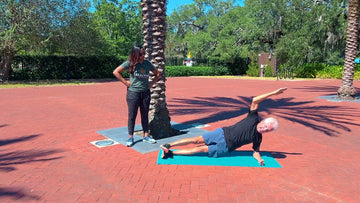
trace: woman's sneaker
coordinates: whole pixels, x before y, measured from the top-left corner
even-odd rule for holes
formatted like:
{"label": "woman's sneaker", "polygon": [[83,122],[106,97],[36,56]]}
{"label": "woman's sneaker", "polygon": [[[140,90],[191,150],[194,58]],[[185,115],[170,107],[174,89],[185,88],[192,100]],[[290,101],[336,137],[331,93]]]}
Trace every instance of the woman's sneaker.
{"label": "woman's sneaker", "polygon": [[156,143],[156,140],[149,136],[147,136],[143,138],[143,142],[146,142],[152,144]]}
{"label": "woman's sneaker", "polygon": [[127,147],[131,147],[134,143],[134,138],[129,138],[126,143],[126,145]]}

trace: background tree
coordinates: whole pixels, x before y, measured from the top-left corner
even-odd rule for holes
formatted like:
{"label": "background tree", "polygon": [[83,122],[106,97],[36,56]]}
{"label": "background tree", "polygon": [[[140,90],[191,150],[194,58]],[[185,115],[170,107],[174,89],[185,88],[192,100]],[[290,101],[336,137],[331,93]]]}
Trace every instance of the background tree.
{"label": "background tree", "polygon": [[70,21],[66,27],[63,27],[56,31],[48,41],[48,42],[41,54],[52,55],[63,55],[67,56],[71,55],[76,56],[105,55],[107,54],[103,52],[107,47],[107,46],[99,33],[95,28],[96,27],[93,21],[89,12],[83,9],[75,18]]}
{"label": "background tree", "polygon": [[359,32],[359,24],[360,0],[349,0],[348,11],[348,22],[346,42],[346,46],[345,59],[343,75],[342,82],[340,87],[337,92],[340,99],[354,99],[356,94],[356,90],[353,85],[354,72],[354,68],[355,64],[354,63],[358,46]]}
{"label": "background tree", "polygon": [[[228,9],[220,9],[214,4],[209,4],[213,1],[198,0],[194,3],[184,6],[170,15],[167,41],[171,45],[166,49],[173,55],[186,55],[189,49],[195,57],[219,57],[224,60],[231,60],[237,57],[250,57],[254,59],[260,52],[272,52],[283,62],[287,62],[287,66],[297,67],[304,63],[323,62],[341,64],[344,55],[346,18],[344,14],[346,6],[346,1],[333,0],[325,1],[301,0],[258,0],[246,1],[243,7],[231,5],[231,1],[215,1],[219,3],[228,3]],[[208,5],[205,10],[203,5]]]}
{"label": "background tree", "polygon": [[295,67],[295,68],[305,63],[323,62],[338,63],[342,62],[338,60],[344,55],[344,40],[346,21],[343,14],[345,10],[343,2],[339,1],[294,1],[290,4],[286,4],[282,25],[282,35],[275,47],[276,54],[281,61],[287,62],[286,66]]}
{"label": "background tree", "polygon": [[144,40],[145,58],[151,61],[157,68],[161,76],[160,80],[151,89],[151,97],[149,117],[150,127],[150,133],[155,139],[159,139],[172,136],[178,134],[178,131],[171,127],[169,112],[167,108],[165,93],[166,88],[165,83],[166,79],[165,70],[165,54],[166,28],[166,8],[167,0],[142,0],[141,4],[143,15],[143,30]]}
{"label": "background tree", "polygon": [[209,24],[218,18],[224,15],[232,9],[234,4],[234,0],[227,0],[223,1],[213,0],[195,0],[194,3],[188,5],[184,5],[178,10],[173,12],[169,18],[168,33],[169,38],[167,40],[167,44],[172,45],[167,48],[168,54],[186,56],[190,50],[194,56],[199,58],[209,56],[212,51],[214,51],[214,45],[215,47],[219,38],[215,37],[214,39],[208,31]]}
{"label": "background tree", "polygon": [[86,1],[76,0],[66,0],[62,1],[52,0],[4,0],[0,2],[0,17],[1,21],[0,26],[0,51],[1,55],[0,70],[0,81],[4,81],[8,80],[13,58],[19,52],[27,52],[41,49],[49,40],[54,34],[58,30],[62,27],[67,26],[71,19],[77,16],[78,12],[84,10],[88,10],[89,5]]}
{"label": "background tree", "polygon": [[105,55],[123,56],[127,56],[129,53],[129,51],[134,44],[141,44],[143,38],[142,33],[142,26],[141,9],[139,5],[139,1],[131,0],[94,0],[94,4],[95,10],[93,13],[93,19],[95,28],[99,33],[103,40],[106,45],[106,47],[100,51]]}
{"label": "background tree", "polygon": [[[244,6],[234,6],[234,0],[195,0],[192,4],[182,6],[167,17],[166,57],[185,57],[190,52],[194,58],[207,58],[229,68],[231,65],[240,66],[237,59],[251,57],[255,63],[259,52],[272,52],[284,65],[296,68],[305,63],[318,63],[343,64],[345,53],[348,0],[254,0],[244,1]],[[141,44],[143,40],[142,25],[142,13],[139,0],[92,0],[93,6],[89,7],[89,0],[1,0],[0,5],[0,37],[1,47],[0,80],[6,80],[9,74],[13,57],[17,54],[60,55],[71,55],[75,56],[92,55],[107,55],[123,57],[128,55],[128,50],[135,44]]]}

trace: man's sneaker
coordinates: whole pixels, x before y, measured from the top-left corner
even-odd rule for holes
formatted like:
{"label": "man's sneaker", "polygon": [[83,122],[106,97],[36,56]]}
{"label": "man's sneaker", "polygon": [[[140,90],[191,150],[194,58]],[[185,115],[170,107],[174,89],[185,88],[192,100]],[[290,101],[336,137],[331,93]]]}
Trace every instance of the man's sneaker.
{"label": "man's sneaker", "polygon": [[126,143],[126,145],[127,147],[131,147],[134,143],[134,138],[129,138]]}
{"label": "man's sneaker", "polygon": [[162,144],[164,145],[160,145],[160,147],[166,154],[168,152],[171,146],[169,145],[171,144]]}
{"label": "man's sneaker", "polygon": [[163,151],[162,158],[162,159],[173,158],[173,152],[170,150],[168,150],[168,152]]}
{"label": "man's sneaker", "polygon": [[149,136],[147,136],[143,138],[143,142],[146,142],[152,144],[156,143],[156,140]]}

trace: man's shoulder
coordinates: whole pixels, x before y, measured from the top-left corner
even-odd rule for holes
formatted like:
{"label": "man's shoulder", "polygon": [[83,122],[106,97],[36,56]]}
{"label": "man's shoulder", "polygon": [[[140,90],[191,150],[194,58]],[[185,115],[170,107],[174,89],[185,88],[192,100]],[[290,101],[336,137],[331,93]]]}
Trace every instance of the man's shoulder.
{"label": "man's shoulder", "polygon": [[256,116],[257,118],[258,114],[258,110],[257,109],[255,110],[250,110],[249,108],[248,117],[251,116]]}

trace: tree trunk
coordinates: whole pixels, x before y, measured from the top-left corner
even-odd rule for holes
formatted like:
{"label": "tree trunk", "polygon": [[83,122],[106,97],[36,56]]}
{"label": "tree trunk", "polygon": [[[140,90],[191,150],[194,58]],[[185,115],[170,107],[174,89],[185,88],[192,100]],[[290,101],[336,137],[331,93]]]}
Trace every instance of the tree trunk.
{"label": "tree trunk", "polygon": [[[146,54],[145,58],[151,61],[157,68],[161,76],[160,80],[151,88],[151,98],[149,115],[150,129],[150,133],[154,139],[161,139],[179,134],[179,131],[173,129],[170,122],[171,120],[167,107],[165,93],[166,88],[165,83],[166,79],[165,72],[165,53],[166,27],[166,8],[167,0],[142,0],[141,3],[143,18],[144,49]],[[153,81],[154,76],[149,78]]]}
{"label": "tree trunk", "polygon": [[14,51],[10,49],[3,49],[2,51],[1,49],[1,54],[0,71],[0,82],[6,82],[9,78],[10,71],[11,69],[11,65],[13,61],[13,59],[15,55],[15,51]]}
{"label": "tree trunk", "polygon": [[346,43],[345,58],[343,75],[342,79],[342,83],[340,87],[337,92],[339,99],[348,99],[352,100],[355,99],[356,91],[353,85],[354,72],[355,66],[355,61],[358,42],[359,17],[359,5],[360,0],[349,0],[348,9],[348,19],[347,36]]}

